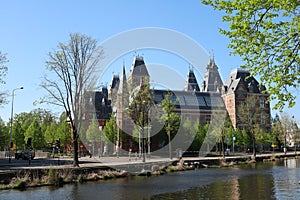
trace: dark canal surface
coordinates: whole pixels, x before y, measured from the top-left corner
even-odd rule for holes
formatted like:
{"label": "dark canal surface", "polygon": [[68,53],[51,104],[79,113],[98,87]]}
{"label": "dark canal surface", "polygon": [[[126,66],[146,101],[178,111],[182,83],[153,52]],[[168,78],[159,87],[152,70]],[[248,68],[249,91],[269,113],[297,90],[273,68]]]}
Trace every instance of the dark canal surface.
{"label": "dark canal surface", "polygon": [[272,199],[300,199],[300,160],[291,159],[282,161],[275,163],[260,163],[255,165],[235,166],[234,168],[204,169],[168,174],[162,176],[150,177],[133,177],[114,180],[96,182],[92,182],[81,184],[71,184],[60,187],[45,187],[28,189],[24,191],[12,190],[8,190],[0,191],[0,200],[45,199],[64,199],[77,200],[86,199],[90,200],[101,199],[164,199],[168,200],[175,199],[228,199],[232,200],[239,199],[249,200]]}

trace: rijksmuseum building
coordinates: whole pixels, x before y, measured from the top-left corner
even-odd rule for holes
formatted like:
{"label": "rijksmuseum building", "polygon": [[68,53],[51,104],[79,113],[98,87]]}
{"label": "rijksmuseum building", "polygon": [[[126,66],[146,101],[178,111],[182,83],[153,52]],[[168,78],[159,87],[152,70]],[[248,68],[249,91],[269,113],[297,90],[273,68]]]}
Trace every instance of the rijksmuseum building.
{"label": "rijksmuseum building", "polygon": [[[265,87],[260,85],[256,79],[249,74],[248,70],[236,69],[232,70],[225,82],[223,82],[219,73],[218,68],[212,57],[206,67],[206,70],[202,84],[199,85],[193,69],[188,69],[185,85],[181,90],[171,91],[171,100],[175,102],[176,106],[174,112],[178,113],[184,119],[198,120],[203,124],[210,123],[212,117],[212,113],[226,112],[234,128],[244,129],[247,125],[243,124],[239,118],[239,112],[246,112],[240,109],[243,104],[249,103],[249,99],[253,99],[251,111],[255,112],[256,121],[265,131],[270,131],[271,127],[270,112],[270,105],[268,100],[269,94],[265,93]],[[143,56],[135,56],[128,76],[127,77],[124,65],[121,77],[117,75],[113,75],[112,81],[109,88],[103,86],[101,91],[90,92],[90,102],[94,102],[85,113],[89,114],[84,118],[88,119],[95,115],[102,129],[113,113],[119,128],[124,131],[128,132],[133,130],[132,123],[128,116],[126,118],[126,112],[137,88],[142,84],[149,83],[150,77]],[[169,91],[161,89],[150,89],[149,93],[151,94],[154,106],[159,106]],[[124,137],[121,146],[124,149],[131,148],[133,142],[131,137]]]}

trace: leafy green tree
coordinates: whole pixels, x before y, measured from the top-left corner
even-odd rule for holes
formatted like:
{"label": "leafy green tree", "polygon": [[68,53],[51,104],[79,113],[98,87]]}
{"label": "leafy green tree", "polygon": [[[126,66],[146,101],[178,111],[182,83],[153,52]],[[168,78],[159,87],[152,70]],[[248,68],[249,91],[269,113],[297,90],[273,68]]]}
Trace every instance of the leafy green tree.
{"label": "leafy green tree", "polygon": [[230,145],[232,141],[233,135],[234,137],[234,132],[231,121],[229,117],[230,116],[227,116],[225,122],[224,121],[224,126],[220,133],[217,133],[216,137],[219,144],[221,144],[221,153],[224,159],[225,157],[225,145],[224,147],[225,139],[229,138],[229,143],[226,144],[229,145]]}
{"label": "leafy green tree", "polygon": [[232,145],[233,143],[233,137],[238,137],[236,136],[239,132],[234,130],[233,126],[230,124],[230,125],[228,124],[226,128],[225,134],[224,136],[229,139],[229,141],[228,145]]}
{"label": "leafy green tree", "polygon": [[38,120],[34,119],[28,128],[25,133],[25,142],[27,141],[30,136],[32,139],[32,147],[36,149],[41,149],[44,145],[44,137],[42,133],[40,123],[39,125]]}
{"label": "leafy green tree", "polygon": [[276,114],[272,121],[272,134],[271,132],[272,136],[273,142],[277,147],[279,147],[283,146],[283,138],[284,138],[281,124],[279,115],[277,114]]}
{"label": "leafy green tree", "polygon": [[57,132],[57,137],[60,138],[61,146],[66,146],[66,145],[71,143],[71,129],[70,125],[67,121],[67,118],[65,112],[63,112],[60,117],[59,120]]}
{"label": "leafy green tree", "polygon": [[0,151],[4,149],[4,147],[8,145],[9,143],[9,133],[7,128],[4,122],[1,118],[0,116]]}
{"label": "leafy green tree", "polygon": [[25,144],[24,140],[25,138],[24,134],[25,132],[25,131],[21,123],[22,123],[22,121],[16,120],[15,119],[13,124],[12,131],[13,142],[16,150],[21,149],[23,149]]}
{"label": "leafy green tree", "polygon": [[51,126],[53,122],[56,122],[55,117],[50,111],[41,109],[37,109],[32,111],[33,115],[36,119],[38,119],[40,125],[41,123],[41,130],[43,134],[46,134],[46,130]]}
{"label": "leafy green tree", "polygon": [[[108,140],[109,141],[117,146],[118,128],[116,121],[116,120],[113,114],[112,113],[109,120],[105,125],[102,132],[103,134]],[[122,132],[123,131],[119,130],[119,137],[120,142],[122,138]]]}
{"label": "leafy green tree", "polygon": [[129,107],[129,113],[131,117],[140,130],[141,134],[141,143],[143,158],[142,156],[143,162],[145,162],[146,154],[146,137],[144,129],[148,126],[149,120],[149,118],[148,113],[151,106],[153,104],[151,96],[149,90],[150,92],[150,85],[149,83],[147,84],[141,85],[139,91],[135,94],[132,95],[132,99],[133,99]]}
{"label": "leafy green tree", "polygon": [[209,124],[205,124],[203,125],[199,123],[197,132],[196,139],[199,143],[200,144],[202,145],[206,136],[206,132],[207,133],[209,128]]}
{"label": "leafy green tree", "polygon": [[100,142],[102,140],[101,135],[99,129],[99,124],[97,120],[95,119],[97,118],[93,118],[89,125],[89,126],[86,133],[87,139],[88,141],[92,142],[93,146],[93,150],[92,153],[95,154],[95,144],[96,142]]}
{"label": "leafy green tree", "polygon": [[174,112],[174,110],[176,106],[176,101],[172,101],[171,99],[172,93],[168,92],[165,97],[162,101],[161,105],[164,112],[163,116],[162,114],[162,119],[166,122],[165,129],[167,133],[168,138],[169,152],[169,158],[172,159],[172,146],[171,141],[172,135],[176,134],[177,131],[180,125],[180,116]]}
{"label": "leafy green tree", "polygon": [[195,122],[189,121],[191,120],[186,120],[183,125],[186,131],[185,132],[190,135],[189,138],[193,137],[193,140],[188,150],[191,151],[199,151],[201,147],[202,146],[208,130],[209,126],[209,124],[201,124],[198,120]]}
{"label": "leafy green tree", "polygon": [[[183,124],[184,132],[189,138],[193,138],[194,140],[192,141],[195,141],[195,138],[197,134],[197,130],[199,122],[200,121],[198,121],[194,123],[191,123],[193,122],[189,119],[186,119]],[[193,150],[197,149],[197,145],[195,144],[191,144],[191,148],[190,149],[188,149],[193,151]],[[198,148],[199,150],[199,147]]]}
{"label": "leafy green tree", "polygon": [[13,121],[12,134],[12,139],[15,145],[15,149],[24,149],[26,141],[25,139],[25,135],[24,135],[27,129],[28,129],[34,118],[33,117],[32,112],[29,113],[25,112],[21,112],[23,113],[16,114]]}
{"label": "leafy green tree", "polygon": [[262,84],[267,86],[268,93],[271,94],[271,100],[278,99],[274,107],[281,110],[287,103],[289,107],[294,106],[296,96],[292,94],[293,89],[297,89],[300,85],[300,73],[299,69],[300,55],[300,34],[299,30],[300,14],[299,16],[300,8],[299,0],[272,0],[267,1],[255,0],[202,0],[202,3],[213,6],[213,8],[224,12],[223,21],[229,23],[229,29],[222,29],[219,31],[230,39],[229,47],[233,49],[232,54],[240,56],[244,62],[243,67],[248,69],[253,76],[257,75],[261,77]]}
{"label": "leafy green tree", "polygon": [[244,129],[242,130],[240,130],[240,136],[239,138],[239,134],[237,139],[238,143],[239,144],[240,144],[244,146],[244,151],[247,151],[247,146],[251,145],[252,143],[252,139],[250,134]]}
{"label": "leafy green tree", "polygon": [[[55,121],[51,121],[53,122],[48,126],[47,127],[43,135],[44,135],[45,143],[46,141],[47,146],[51,146],[52,141],[53,142],[59,138],[58,133],[58,126],[56,122]],[[42,128],[41,126],[41,130],[42,132]],[[50,145],[48,145],[49,143]]]}
{"label": "leafy green tree", "polygon": [[270,133],[265,132],[259,124],[256,124],[254,127],[254,131],[256,135],[255,137],[256,139],[257,145],[258,143],[261,147],[261,150],[264,150],[264,145],[268,145],[270,146],[272,142],[272,137]]}
{"label": "leafy green tree", "polygon": [[191,141],[191,144],[188,150],[191,151],[199,151],[202,145],[207,132],[209,126],[208,124],[204,125],[203,125],[198,121],[200,120],[193,121],[189,119],[186,119],[183,124],[184,132],[189,136],[186,138],[193,138],[193,141]]}
{"label": "leafy green tree", "polygon": [[[8,60],[5,53],[4,55],[0,50],[0,84],[5,84],[5,83],[4,79],[7,73],[8,69],[6,65],[7,61],[8,63]],[[3,91],[0,91],[0,105],[4,103],[5,101],[5,94],[7,94]]]}

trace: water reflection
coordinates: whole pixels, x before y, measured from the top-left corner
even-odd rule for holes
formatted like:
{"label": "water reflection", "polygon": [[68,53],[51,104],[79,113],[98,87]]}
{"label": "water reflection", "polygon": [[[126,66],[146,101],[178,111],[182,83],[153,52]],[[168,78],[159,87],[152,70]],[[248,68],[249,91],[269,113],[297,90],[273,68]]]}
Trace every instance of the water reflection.
{"label": "water reflection", "polygon": [[[292,159],[274,163],[239,166],[246,173],[242,175],[237,172],[236,176],[226,181],[222,181],[210,184],[203,187],[194,188],[173,193],[168,193],[155,195],[150,199],[166,199],[170,200],[189,199],[230,199],[234,200],[241,199],[254,200],[267,199],[299,199],[300,195],[300,177],[299,160]],[[255,173],[251,172],[255,171]]]}
{"label": "water reflection", "polygon": [[287,159],[289,160],[284,160],[283,164],[279,166],[274,166],[272,170],[273,174],[272,175],[274,179],[274,190],[278,199],[299,199],[300,197],[300,183],[299,185],[300,177],[300,171],[299,164],[300,160],[292,159]]}
{"label": "water reflection", "polygon": [[229,199],[233,200],[244,199],[250,200],[255,199],[255,200],[264,199],[276,199],[275,194],[273,190],[273,182],[271,177],[266,178],[265,176],[257,174],[258,175],[252,175],[241,178],[235,177],[227,181],[219,182],[208,185],[203,187],[191,189],[174,193],[169,193],[152,196],[151,200],[152,199],[162,199],[177,200],[184,199],[188,200],[201,199]]}
{"label": "water reflection", "polygon": [[241,199],[253,199],[257,200],[264,199],[299,199],[300,195],[300,184],[298,184],[300,177],[299,160],[284,160],[284,161],[273,163],[250,165],[241,165],[234,168],[210,169],[203,169],[178,173],[169,174],[162,176],[146,178],[147,177],[133,177],[114,180],[84,183],[85,184],[70,184],[59,188],[55,187],[50,187],[34,188],[23,191],[10,190],[0,191],[0,199],[6,200],[21,199],[68,199],[72,200],[91,199],[177,199],[230,199],[234,200]]}

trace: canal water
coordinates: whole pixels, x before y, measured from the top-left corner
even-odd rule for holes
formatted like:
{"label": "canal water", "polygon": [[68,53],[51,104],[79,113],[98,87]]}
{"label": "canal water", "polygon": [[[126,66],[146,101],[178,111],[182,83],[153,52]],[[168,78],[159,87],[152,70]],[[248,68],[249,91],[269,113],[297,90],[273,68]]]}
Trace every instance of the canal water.
{"label": "canal water", "polygon": [[300,199],[300,160],[290,159],[274,163],[259,163],[255,165],[240,165],[233,168],[211,168],[180,172],[168,174],[161,176],[120,178],[122,179],[86,183],[82,184],[69,184],[62,187],[44,187],[27,189],[23,191],[15,190],[8,190],[0,191],[0,200],[45,199],[51,199],[55,200],[59,199],[82,200],[89,199],[93,200],[98,199],[124,199],[128,200],[143,199],[163,199],[167,200],[196,199],[228,199],[232,200],[239,199],[249,200],[272,199]]}

